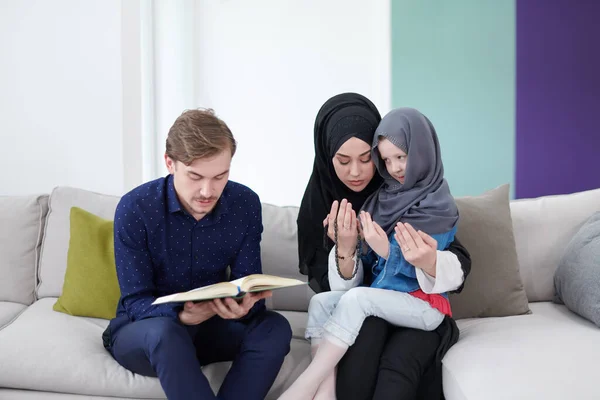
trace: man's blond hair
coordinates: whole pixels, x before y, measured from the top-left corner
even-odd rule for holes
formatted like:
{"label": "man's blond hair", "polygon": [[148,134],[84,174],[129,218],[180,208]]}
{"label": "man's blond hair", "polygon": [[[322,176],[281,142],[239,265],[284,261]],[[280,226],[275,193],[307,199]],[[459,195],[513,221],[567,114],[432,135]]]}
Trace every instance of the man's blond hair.
{"label": "man's blond hair", "polygon": [[196,159],[211,157],[216,155],[229,148],[232,156],[236,153],[236,142],[229,128],[222,120],[217,117],[212,109],[193,109],[184,111],[176,120],[170,129],[166,141],[166,153],[168,157],[175,161],[179,161],[186,165],[190,165]]}

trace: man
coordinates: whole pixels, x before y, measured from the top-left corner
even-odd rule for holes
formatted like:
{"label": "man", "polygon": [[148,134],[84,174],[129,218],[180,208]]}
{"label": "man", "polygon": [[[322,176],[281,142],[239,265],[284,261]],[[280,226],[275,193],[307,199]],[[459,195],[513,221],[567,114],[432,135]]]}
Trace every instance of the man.
{"label": "man", "polygon": [[[168,399],[264,399],[277,375],[290,346],[291,329],[286,319],[277,313],[265,310],[264,299],[272,293],[247,294],[240,303],[230,299],[180,304],[168,303],[155,306],[151,304],[157,297],[227,280],[227,268],[230,267],[230,280],[261,272],[260,245],[262,229],[260,198],[246,186],[228,180],[231,160],[236,150],[236,143],[227,125],[210,110],[188,110],[178,117],[167,135],[165,161],[170,175],[141,185],[122,197],[117,207],[114,226],[116,267],[121,293],[117,314],[103,335],[104,345],[120,364],[135,373],[158,377]],[[231,360],[233,364],[216,397],[200,367],[215,362]]]}

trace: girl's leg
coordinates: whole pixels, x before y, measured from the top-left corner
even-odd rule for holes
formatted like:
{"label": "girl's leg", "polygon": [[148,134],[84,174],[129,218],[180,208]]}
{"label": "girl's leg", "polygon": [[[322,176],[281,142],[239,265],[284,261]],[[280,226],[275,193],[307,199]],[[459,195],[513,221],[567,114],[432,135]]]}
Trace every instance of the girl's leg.
{"label": "girl's leg", "polygon": [[[312,400],[315,396],[319,387],[328,376],[333,373],[335,367],[348,349],[348,345],[333,336],[326,335],[319,345],[314,358],[310,365],[303,373],[279,399],[282,400]],[[335,383],[333,379],[332,383],[333,387]]]}
{"label": "girl's leg", "polygon": [[435,330],[444,319],[444,315],[436,309],[432,308],[430,304],[407,293],[390,290],[365,287],[358,287],[350,290],[341,298],[331,317],[324,325],[324,331],[349,345],[353,344],[366,317],[371,316],[380,317],[393,325],[429,331]]}
{"label": "girl's leg", "polygon": [[314,359],[306,370],[279,399],[286,400],[301,400],[313,398],[319,386],[340,361],[350,345],[354,343],[364,320],[368,316],[378,316],[395,325],[416,328],[424,330],[433,330],[440,324],[444,317],[439,311],[432,308],[429,304],[406,293],[382,289],[359,287],[345,292],[341,297],[331,316],[324,325],[325,337],[319,347]]}
{"label": "girl's leg", "polygon": [[[320,384],[314,397],[314,400],[336,400],[335,384],[336,386],[336,368],[334,368]],[[311,357],[314,359],[322,340],[323,339],[315,339],[311,344]]]}
{"label": "girl's leg", "polygon": [[[311,371],[320,370],[316,368],[320,362],[317,358],[318,350],[321,346],[323,334],[323,325],[330,317],[340,299],[346,292],[339,291],[321,292],[312,297],[309,306],[308,314],[309,315],[305,337],[311,341],[311,351],[313,359],[310,365],[296,381],[281,395],[280,399],[307,399],[312,400],[316,393],[322,381],[328,376],[330,371],[325,371],[321,373],[322,377],[320,379],[313,376]],[[303,384],[307,380],[313,382],[309,387]],[[306,378],[310,375],[310,379]]]}
{"label": "girl's leg", "polygon": [[308,311],[308,315],[307,328],[305,334],[305,338],[310,340],[321,339],[323,335],[323,326],[328,319],[330,318],[333,311],[341,298],[346,292],[338,291],[321,292],[313,296],[310,301]]}

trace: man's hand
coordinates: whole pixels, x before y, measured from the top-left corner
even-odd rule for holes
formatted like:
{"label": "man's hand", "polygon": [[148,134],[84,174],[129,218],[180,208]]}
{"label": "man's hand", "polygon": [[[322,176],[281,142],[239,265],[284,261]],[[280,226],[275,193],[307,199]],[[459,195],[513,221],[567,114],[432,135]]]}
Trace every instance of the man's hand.
{"label": "man's hand", "polygon": [[183,310],[179,312],[179,319],[183,324],[188,325],[196,325],[201,323],[211,318],[216,314],[211,306],[212,302],[210,301],[205,301],[200,303],[186,302],[184,306]]}
{"label": "man's hand", "polygon": [[377,255],[387,260],[389,253],[389,241],[386,232],[373,220],[368,212],[361,211],[360,217],[360,221],[362,225],[362,230],[366,242]]}
{"label": "man's hand", "polygon": [[219,299],[215,299],[209,303],[213,312],[224,319],[238,319],[243,317],[247,314],[257,301],[273,296],[271,291],[263,291],[265,292],[253,293],[248,293],[245,295],[240,303],[231,298]]}

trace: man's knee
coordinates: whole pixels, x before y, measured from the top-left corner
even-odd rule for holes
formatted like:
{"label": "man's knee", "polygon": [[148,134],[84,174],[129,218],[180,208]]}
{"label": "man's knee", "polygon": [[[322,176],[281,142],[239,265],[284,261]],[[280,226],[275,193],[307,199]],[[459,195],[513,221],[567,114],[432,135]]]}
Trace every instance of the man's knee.
{"label": "man's knee", "polygon": [[141,338],[146,348],[150,354],[152,354],[163,349],[175,346],[182,346],[191,343],[191,340],[184,327],[178,322],[166,317],[151,318],[146,322],[146,326]]}
{"label": "man's knee", "polygon": [[290,351],[290,344],[292,336],[292,332],[290,324],[286,318],[277,312],[271,311],[265,311],[263,314],[255,332],[264,336],[267,340],[269,351],[279,355],[285,356]]}

